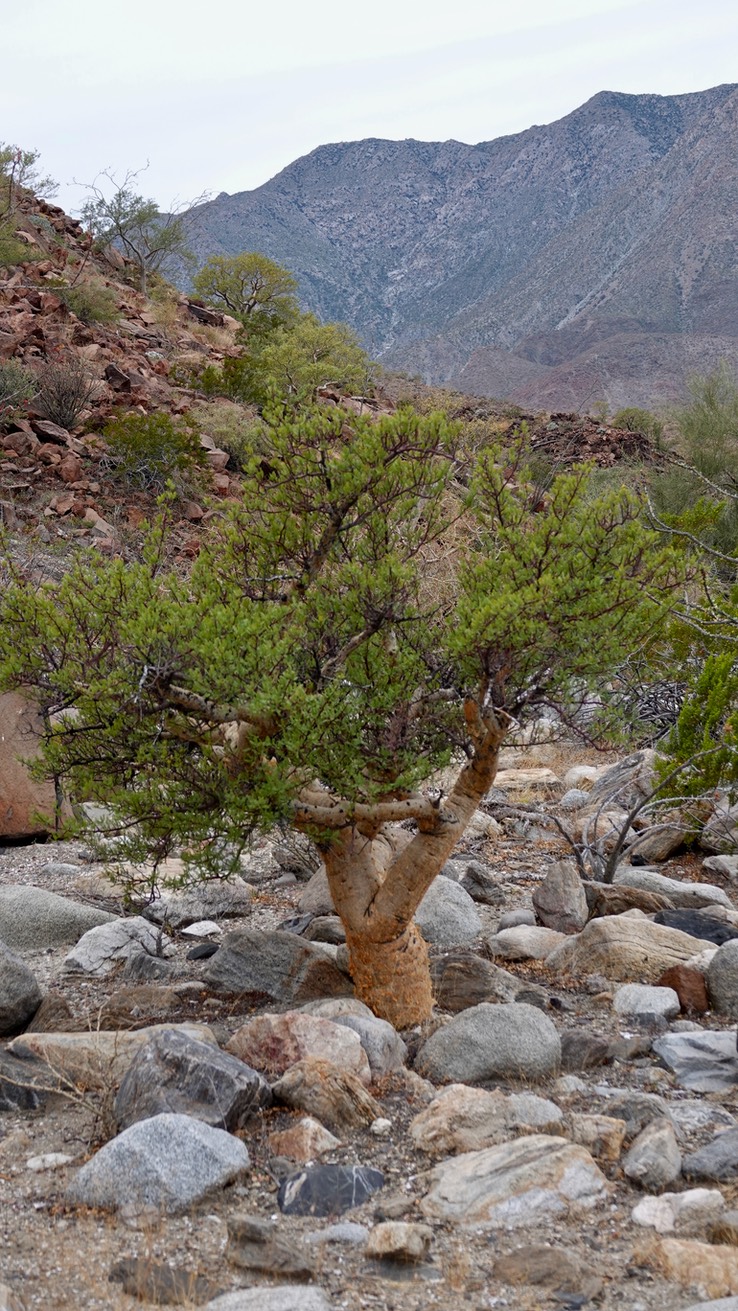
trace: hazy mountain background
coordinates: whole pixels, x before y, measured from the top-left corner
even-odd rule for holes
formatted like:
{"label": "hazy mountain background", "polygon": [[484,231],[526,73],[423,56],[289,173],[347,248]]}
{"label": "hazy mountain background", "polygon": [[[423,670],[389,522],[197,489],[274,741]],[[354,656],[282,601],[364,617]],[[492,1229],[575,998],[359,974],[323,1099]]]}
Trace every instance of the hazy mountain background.
{"label": "hazy mountain background", "polygon": [[201,263],[207,256],[259,249],[289,268],[299,278],[302,303],[322,317],[350,322],[375,357],[392,366],[478,394],[509,397],[531,407],[589,409],[594,403],[651,405],[680,396],[690,373],[707,371],[723,359],[738,370],[738,85],[725,85],[702,92],[668,97],[601,92],[562,120],[478,145],[370,140],[321,146],[254,191],[221,195],[192,213],[193,247]]}

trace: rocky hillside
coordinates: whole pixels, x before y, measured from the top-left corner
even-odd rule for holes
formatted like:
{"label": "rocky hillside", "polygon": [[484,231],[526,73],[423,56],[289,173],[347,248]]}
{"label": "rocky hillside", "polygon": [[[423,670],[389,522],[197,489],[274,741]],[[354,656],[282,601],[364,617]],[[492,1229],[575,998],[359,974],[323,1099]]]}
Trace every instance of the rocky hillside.
{"label": "rocky hillside", "polygon": [[585,409],[598,399],[614,405],[650,404],[681,394],[687,373],[711,368],[721,357],[738,367],[735,219],[738,190],[738,88],[729,84],[700,93],[669,97],[602,92],[559,122],[477,145],[371,140],[320,147],[253,192],[221,196],[193,213],[194,244],[199,256],[258,248],[287,266],[298,276],[305,304],[323,316],[347,320],[381,360],[438,381],[453,380],[467,391],[512,398],[532,407]]}

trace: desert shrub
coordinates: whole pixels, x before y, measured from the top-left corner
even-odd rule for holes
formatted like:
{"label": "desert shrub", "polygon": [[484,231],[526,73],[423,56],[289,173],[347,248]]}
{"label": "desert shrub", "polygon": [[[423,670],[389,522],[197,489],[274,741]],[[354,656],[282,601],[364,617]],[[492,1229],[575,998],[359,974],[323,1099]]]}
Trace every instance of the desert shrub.
{"label": "desert shrub", "polygon": [[635,407],[625,407],[616,412],[610,421],[612,427],[623,429],[632,432],[641,432],[658,446],[663,438],[664,425],[656,416],[646,409]]}
{"label": "desert shrub", "polygon": [[98,395],[101,384],[89,371],[84,362],[75,356],[49,361],[39,368],[37,375],[37,407],[44,416],[61,427],[70,429],[76,426],[83,412]]}
{"label": "desert shrub", "polygon": [[64,284],[53,287],[54,292],[70,311],[86,324],[97,323],[112,323],[119,317],[118,300],[114,290],[101,282],[95,280],[70,286]]}
{"label": "desert shrub", "polygon": [[35,394],[37,385],[34,375],[16,361],[11,360],[0,363],[0,427],[14,419],[18,411],[27,405]]}
{"label": "desert shrub", "polygon": [[211,364],[205,366],[193,383],[207,398],[219,396],[238,402],[248,402],[252,399],[254,390],[253,381],[254,369],[252,360],[246,356],[237,357],[226,356],[221,367]]}
{"label": "desert shrub", "polygon": [[40,253],[23,241],[14,235],[14,224],[6,222],[0,222],[0,268],[6,268],[13,267],[22,263],[41,259]]}
{"label": "desert shrub", "polygon": [[265,442],[268,431],[267,425],[250,411],[239,405],[222,401],[217,403],[201,403],[193,410],[192,417],[200,432],[210,436],[219,448],[229,454],[230,462],[235,469],[242,470],[263,436]]}
{"label": "desert shrub", "polygon": [[205,454],[200,444],[197,430],[162,411],[146,415],[131,412],[118,415],[107,424],[103,433],[108,447],[107,466],[115,476],[130,486],[154,493],[162,492],[170,481],[180,492],[192,490],[204,476]]}

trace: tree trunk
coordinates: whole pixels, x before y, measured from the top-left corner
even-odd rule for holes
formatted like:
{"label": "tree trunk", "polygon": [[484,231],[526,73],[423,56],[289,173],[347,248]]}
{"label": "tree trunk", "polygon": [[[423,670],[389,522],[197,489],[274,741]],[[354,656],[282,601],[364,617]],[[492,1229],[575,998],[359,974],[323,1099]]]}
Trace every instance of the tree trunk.
{"label": "tree trunk", "polygon": [[429,819],[423,812],[422,827],[414,836],[401,829],[372,823],[362,814],[362,823],[347,824],[321,845],[334,905],[345,927],[350,967],[358,997],[399,1030],[420,1023],[430,1017],[433,1001],[427,946],[413,921],[415,910],[464,832],[479,803],[495,778],[499,750],[509,722],[505,715],[488,712],[483,721],[475,706],[476,720],[472,728],[475,744],[474,756],[462,769],[448,798]]}

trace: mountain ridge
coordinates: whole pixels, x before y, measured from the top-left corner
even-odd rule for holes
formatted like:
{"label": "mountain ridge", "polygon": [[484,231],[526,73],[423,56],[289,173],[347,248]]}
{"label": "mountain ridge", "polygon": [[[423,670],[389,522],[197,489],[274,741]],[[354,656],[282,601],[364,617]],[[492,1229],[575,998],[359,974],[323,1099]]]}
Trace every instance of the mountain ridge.
{"label": "mountain ridge", "polygon": [[[295,161],[258,189],[210,201],[190,214],[194,250],[199,258],[257,248],[287,266],[299,279],[303,303],[322,317],[346,319],[384,363],[423,373],[429,381],[469,384],[469,363],[480,349],[511,353],[505,395],[535,404],[532,379],[520,392],[521,359],[555,369],[575,360],[570,325],[598,329],[602,342],[622,334],[622,320],[632,318],[634,335],[694,336],[714,343],[696,356],[710,365],[715,355],[738,360],[738,260],[735,249],[735,202],[738,197],[738,86],[728,85],[671,97],[602,91],[557,122],[481,143],[366,140],[324,145]],[[587,378],[575,388],[577,405],[596,384],[617,403],[629,403],[629,379],[608,379],[606,368],[602,378]],[[492,394],[478,356],[470,375],[482,394]],[[652,373],[637,388],[640,399],[658,394],[658,378]],[[617,333],[602,330],[611,319],[621,322]],[[494,384],[506,380],[499,359]],[[548,392],[556,384],[546,373]]]}

